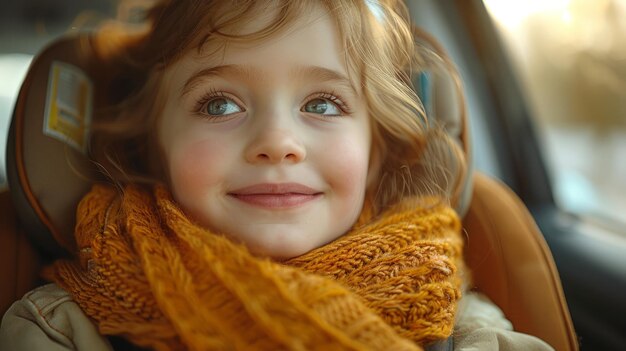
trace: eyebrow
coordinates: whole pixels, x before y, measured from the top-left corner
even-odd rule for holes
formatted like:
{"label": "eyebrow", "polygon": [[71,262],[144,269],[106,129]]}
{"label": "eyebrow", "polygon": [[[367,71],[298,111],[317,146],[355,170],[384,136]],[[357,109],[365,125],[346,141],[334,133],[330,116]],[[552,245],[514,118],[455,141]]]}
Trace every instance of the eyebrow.
{"label": "eyebrow", "polygon": [[[242,80],[255,81],[264,80],[267,76],[262,70],[243,65],[229,64],[203,69],[193,74],[187,80],[181,90],[181,97],[187,94],[205,80],[217,77],[231,76]],[[337,71],[327,68],[319,66],[298,66],[289,72],[289,78],[309,78],[313,79],[317,82],[332,82],[349,89],[353,93],[358,96],[357,91],[352,82],[346,75]]]}

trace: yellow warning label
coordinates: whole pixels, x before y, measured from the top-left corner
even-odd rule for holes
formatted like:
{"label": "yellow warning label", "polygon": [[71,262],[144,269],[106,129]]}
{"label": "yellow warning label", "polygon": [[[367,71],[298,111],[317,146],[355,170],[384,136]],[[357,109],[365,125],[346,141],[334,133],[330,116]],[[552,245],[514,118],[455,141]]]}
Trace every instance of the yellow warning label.
{"label": "yellow warning label", "polygon": [[86,74],[78,68],[66,63],[52,62],[47,93],[43,133],[64,142],[82,152],[86,153],[87,140],[91,121],[93,88],[90,80]]}

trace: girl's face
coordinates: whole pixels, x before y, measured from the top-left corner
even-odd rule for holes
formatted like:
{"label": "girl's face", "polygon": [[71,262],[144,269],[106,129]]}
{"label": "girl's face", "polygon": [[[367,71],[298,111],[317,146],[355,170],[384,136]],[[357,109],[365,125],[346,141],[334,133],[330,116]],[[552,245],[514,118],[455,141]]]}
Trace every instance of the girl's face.
{"label": "girl's face", "polygon": [[[245,244],[254,253],[282,259],[298,256],[332,241],[349,230],[359,215],[363,205],[368,175],[371,141],[370,123],[358,81],[350,81],[345,55],[332,19],[321,8],[298,20],[291,29],[260,42],[227,44],[225,51],[203,56],[192,51],[165,71],[166,101],[164,111],[159,121],[159,137],[174,197],[186,213],[201,225]],[[252,31],[265,24],[263,19],[245,25],[244,32]]]}

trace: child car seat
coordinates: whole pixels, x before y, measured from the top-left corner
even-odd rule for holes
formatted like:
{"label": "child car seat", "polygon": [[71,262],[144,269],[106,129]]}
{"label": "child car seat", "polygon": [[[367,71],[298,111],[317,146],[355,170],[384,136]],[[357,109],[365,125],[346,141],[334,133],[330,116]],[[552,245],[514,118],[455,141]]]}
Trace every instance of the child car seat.
{"label": "child car seat", "polygon": [[[0,194],[0,268],[3,283],[0,289],[0,313],[4,313],[11,303],[38,284],[38,270],[45,261],[68,254],[76,247],[72,238],[75,206],[98,176],[98,172],[85,156],[82,142],[91,109],[107,102],[112,78],[93,54],[91,38],[86,35],[63,38],[52,44],[34,59],[20,92],[12,120],[7,148],[7,168],[10,190]],[[463,226],[467,235],[466,258],[473,275],[474,288],[486,294],[501,308],[516,330],[539,337],[558,350],[576,350],[578,346],[556,268],[549,249],[528,211],[516,195],[500,182],[476,172],[469,179],[457,208],[464,215]],[[462,111],[447,115],[446,128],[459,142],[469,157],[469,147],[467,119]],[[450,89],[451,84],[440,77],[435,77],[434,89]],[[73,91],[79,99],[63,96],[62,88]],[[451,103],[433,100],[433,104]],[[434,49],[439,50],[431,40]]]}

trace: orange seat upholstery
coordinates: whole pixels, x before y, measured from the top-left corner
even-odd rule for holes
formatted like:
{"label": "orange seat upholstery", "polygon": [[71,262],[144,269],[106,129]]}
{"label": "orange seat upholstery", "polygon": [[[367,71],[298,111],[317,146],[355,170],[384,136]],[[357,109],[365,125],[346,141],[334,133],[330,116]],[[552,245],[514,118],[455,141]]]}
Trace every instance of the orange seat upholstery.
{"label": "orange seat upholstery", "polygon": [[509,189],[501,183],[481,174],[474,176],[474,191],[469,210],[464,219],[464,228],[467,234],[466,249],[466,260],[472,272],[475,287],[488,296],[502,309],[517,331],[537,336],[550,344],[557,350],[578,350],[577,340],[556,267],[549,249],[533,218],[519,198]]}
{"label": "orange seat upholstery", "polygon": [[9,192],[7,190],[0,192],[0,277],[1,281],[0,288],[0,314],[3,315],[13,302],[19,299],[27,292],[32,289],[37,285],[41,260],[38,254],[24,234],[23,230],[19,224],[16,212],[12,203]]}

